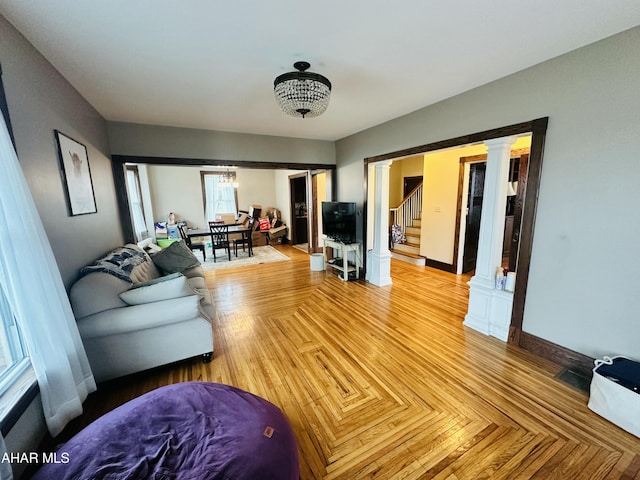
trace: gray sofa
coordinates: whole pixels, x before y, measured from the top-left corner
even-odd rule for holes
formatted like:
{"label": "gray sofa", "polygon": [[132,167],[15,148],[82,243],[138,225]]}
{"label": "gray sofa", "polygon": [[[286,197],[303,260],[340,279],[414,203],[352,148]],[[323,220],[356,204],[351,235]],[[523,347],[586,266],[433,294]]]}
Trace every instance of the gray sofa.
{"label": "gray sofa", "polygon": [[[165,267],[170,257],[161,251],[164,263],[154,261],[144,250],[132,243],[111,252],[94,264],[83,268],[80,277],[70,289],[70,300],[78,326],[95,378],[99,382],[196,356],[202,355],[204,361],[210,361],[213,350],[212,318],[215,313],[201,266],[182,263],[178,268]],[[168,247],[186,259],[183,247]],[[156,263],[168,269],[162,271]]]}

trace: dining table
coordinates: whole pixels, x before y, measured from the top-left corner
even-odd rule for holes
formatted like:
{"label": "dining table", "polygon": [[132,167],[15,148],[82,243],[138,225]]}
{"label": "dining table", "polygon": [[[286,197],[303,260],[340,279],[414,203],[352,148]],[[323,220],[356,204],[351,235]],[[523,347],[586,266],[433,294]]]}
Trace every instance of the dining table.
{"label": "dining table", "polygon": [[[237,224],[225,224],[228,228],[228,234],[241,234],[243,240],[246,240],[249,256],[253,256],[252,241],[252,237],[251,233],[252,227],[251,225]],[[190,228],[186,230],[187,236],[191,238],[200,237],[211,237],[211,232],[209,229],[195,228]]]}

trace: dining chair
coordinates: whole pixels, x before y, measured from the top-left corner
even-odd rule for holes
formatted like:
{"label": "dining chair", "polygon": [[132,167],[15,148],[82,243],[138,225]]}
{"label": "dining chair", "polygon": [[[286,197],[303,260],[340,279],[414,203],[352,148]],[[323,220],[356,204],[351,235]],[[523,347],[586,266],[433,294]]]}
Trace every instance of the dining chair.
{"label": "dining chair", "polygon": [[213,254],[215,263],[216,259],[216,249],[226,249],[228,254],[229,262],[231,259],[231,251],[230,247],[228,225],[222,224],[215,222],[209,222],[209,226],[211,237],[211,241]]}
{"label": "dining chair", "polygon": [[191,238],[187,234],[185,230],[185,225],[178,225],[178,229],[180,234],[182,238],[186,244],[192,251],[197,250],[201,251],[203,256],[203,260],[206,261],[206,246],[204,242],[193,242]]}
{"label": "dining chair", "polygon": [[242,233],[241,238],[234,239],[233,243],[234,247],[234,251],[236,258],[238,255],[238,246],[241,245],[244,253],[245,249],[245,245],[248,247],[249,256],[253,256],[253,251],[252,246],[251,237],[255,220],[254,218],[250,218],[247,225],[248,231]]}

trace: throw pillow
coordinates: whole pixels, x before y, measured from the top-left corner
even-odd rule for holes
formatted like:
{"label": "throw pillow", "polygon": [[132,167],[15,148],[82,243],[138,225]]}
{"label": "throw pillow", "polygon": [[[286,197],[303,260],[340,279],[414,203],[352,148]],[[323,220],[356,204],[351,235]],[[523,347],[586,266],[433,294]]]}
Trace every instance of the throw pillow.
{"label": "throw pillow", "polygon": [[155,254],[151,257],[156,266],[166,273],[180,273],[201,264],[198,259],[191,251],[184,241],[180,240],[180,241],[172,243],[167,247],[161,251]]}
{"label": "throw pillow", "polygon": [[176,274],[163,277],[139,284],[119,294],[120,299],[129,305],[137,305],[193,295],[196,293],[190,286],[185,276],[181,274]]}
{"label": "throw pillow", "polygon": [[130,288],[140,288],[155,284],[167,282],[183,276],[182,273],[177,272],[171,274],[162,276],[149,280],[145,282],[135,284]]}

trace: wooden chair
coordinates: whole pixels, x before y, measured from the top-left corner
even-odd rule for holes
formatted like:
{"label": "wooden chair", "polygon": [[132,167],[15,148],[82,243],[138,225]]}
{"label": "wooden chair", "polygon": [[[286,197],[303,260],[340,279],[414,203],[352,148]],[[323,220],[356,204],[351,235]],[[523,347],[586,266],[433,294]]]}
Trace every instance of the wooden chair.
{"label": "wooden chair", "polygon": [[196,250],[200,250],[202,252],[203,258],[206,262],[206,247],[205,243],[201,242],[193,242],[190,237],[186,234],[184,225],[178,225],[178,229],[182,238],[186,244],[192,251]]}
{"label": "wooden chair", "polygon": [[253,230],[255,219],[250,217],[248,224],[249,231],[242,234],[242,237],[234,239],[233,243],[234,247],[234,251],[236,258],[238,255],[238,246],[241,245],[244,253],[245,249],[245,244],[248,248],[249,256],[253,255],[251,236],[253,232]]}
{"label": "wooden chair", "polygon": [[228,225],[216,223],[217,222],[210,222],[209,227],[211,235],[211,241],[213,254],[215,263],[216,259],[216,249],[226,249],[228,254],[229,262],[231,259],[231,251],[230,247]]}

